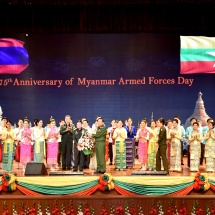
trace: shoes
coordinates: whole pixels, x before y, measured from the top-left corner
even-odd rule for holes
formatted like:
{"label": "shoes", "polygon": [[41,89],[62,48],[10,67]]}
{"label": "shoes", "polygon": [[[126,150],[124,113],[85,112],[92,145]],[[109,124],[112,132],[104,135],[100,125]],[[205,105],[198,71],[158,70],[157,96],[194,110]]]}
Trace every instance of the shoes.
{"label": "shoes", "polygon": [[52,167],[51,166],[50,171],[54,171],[55,169],[56,168]]}
{"label": "shoes", "polygon": [[67,170],[71,170],[71,167],[67,167]]}
{"label": "shoes", "polygon": [[62,167],[62,170],[66,170],[65,166],[63,169]]}
{"label": "shoes", "polygon": [[83,172],[83,169],[79,169],[80,172]]}
{"label": "shoes", "polygon": [[78,170],[77,169],[73,169],[73,172],[77,172]]}
{"label": "shoes", "polygon": [[112,161],[111,163],[110,161],[109,165],[113,165]]}

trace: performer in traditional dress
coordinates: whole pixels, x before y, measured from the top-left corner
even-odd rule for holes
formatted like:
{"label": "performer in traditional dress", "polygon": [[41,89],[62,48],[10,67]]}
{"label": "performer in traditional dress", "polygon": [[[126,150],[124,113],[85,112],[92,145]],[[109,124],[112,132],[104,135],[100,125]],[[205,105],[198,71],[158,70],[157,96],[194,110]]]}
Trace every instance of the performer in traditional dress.
{"label": "performer in traditional dress", "polygon": [[213,121],[208,124],[209,130],[204,132],[204,140],[206,141],[205,146],[205,150],[206,166],[206,171],[213,172],[215,172],[215,134],[214,127],[215,123]]}
{"label": "performer in traditional dress", "polygon": [[27,117],[25,118],[24,119],[24,128],[22,132],[21,133],[21,137],[20,154],[20,163],[22,163],[23,167],[23,171],[25,171],[26,164],[29,162],[31,162],[31,147],[32,135],[32,131],[29,127],[29,121]]}
{"label": "performer in traditional dress", "polygon": [[116,160],[115,165],[117,170],[125,170],[126,168],[126,149],[125,140],[127,137],[127,133],[126,129],[122,127],[123,125],[122,119],[118,121],[118,126],[115,130],[113,135],[113,139],[115,139]]}
{"label": "performer in traditional dress", "polygon": [[171,140],[170,161],[170,171],[181,171],[181,138],[181,130],[178,126],[178,121],[179,120],[175,119],[173,121],[173,128],[170,133]]}
{"label": "performer in traditional dress", "polygon": [[19,170],[20,156],[20,148],[21,138],[21,134],[24,129],[23,119],[19,119],[18,122],[18,127],[14,129],[16,139],[15,143],[16,147],[15,152],[15,160],[18,164],[18,168]]}
{"label": "performer in traditional dress", "polygon": [[172,124],[172,120],[168,120],[166,123],[166,127],[167,139],[167,160],[169,165],[170,163],[170,150],[171,146],[170,141],[171,143],[171,138],[170,134],[172,130],[173,126]]}
{"label": "performer in traditional dress", "polygon": [[[4,130],[5,128],[6,130],[6,125],[7,121],[6,117],[2,117],[1,121],[0,132],[0,157],[1,155],[0,159],[0,163],[2,163],[2,156],[3,152],[2,141],[2,133]],[[1,165],[0,167],[1,169]]]}
{"label": "performer in traditional dress", "polygon": [[33,130],[34,144],[34,162],[44,163],[44,157],[46,156],[45,147],[45,129],[41,126],[43,126],[43,122],[42,120],[38,120],[35,125],[36,126]]}
{"label": "performer in traditional dress", "polygon": [[113,161],[115,156],[114,154],[114,150],[115,140],[111,137],[113,137],[114,130],[116,129],[115,124],[115,120],[112,120],[111,123],[111,127],[110,127],[107,129],[109,137],[108,143],[109,147],[108,148],[108,152],[110,160],[110,161],[109,165],[113,165]]}
{"label": "performer in traditional dress", "polygon": [[194,122],[193,125],[193,130],[190,134],[189,136],[190,152],[190,171],[198,171],[199,169],[200,160],[201,152],[201,147],[202,135],[200,131],[198,131],[199,124],[198,122]]}
{"label": "performer in traditional dress", "polygon": [[2,136],[3,144],[3,165],[2,169],[4,170],[11,171],[12,169],[14,157],[14,153],[15,139],[15,135],[14,131],[11,126],[11,122],[9,121],[7,121],[7,128],[3,130]]}
{"label": "performer in traditional dress", "polygon": [[156,144],[158,139],[157,134],[157,130],[155,126],[156,126],[155,121],[151,121],[151,126],[149,130],[149,136],[148,153],[148,165],[149,171],[154,170],[155,168],[155,160],[157,151],[157,147]]}
{"label": "performer in traditional dress", "polygon": [[51,121],[50,129],[47,129],[46,135],[47,139],[47,164],[52,166],[51,167],[50,170],[52,171],[58,168],[57,165],[58,147],[58,141],[59,131],[57,127],[56,126],[56,121],[51,116],[50,123]]}
{"label": "performer in traditional dress", "polygon": [[147,124],[146,120],[142,120],[140,124],[140,128],[137,133],[138,145],[138,159],[141,164],[141,170],[145,171],[147,167],[148,159],[148,148],[149,132],[147,128],[146,129]]}

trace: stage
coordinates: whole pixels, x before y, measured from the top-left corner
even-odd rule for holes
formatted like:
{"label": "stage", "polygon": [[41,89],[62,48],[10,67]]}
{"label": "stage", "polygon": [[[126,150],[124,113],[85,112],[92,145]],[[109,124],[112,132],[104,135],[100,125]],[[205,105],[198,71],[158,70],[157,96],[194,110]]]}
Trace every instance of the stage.
{"label": "stage", "polygon": [[[13,176],[14,184],[12,187],[13,191],[4,191],[5,187],[3,188],[4,182],[1,181],[0,191],[0,196],[3,205],[11,211],[14,206],[17,212],[21,210],[21,204],[25,209],[36,207],[36,211],[40,210],[44,212],[48,210],[52,211],[56,209],[68,211],[72,207],[76,214],[80,207],[84,210],[88,207],[94,210],[95,214],[100,214],[104,208],[111,215],[111,206],[116,211],[121,209],[125,212],[127,206],[135,209],[138,214],[147,214],[153,208],[158,208],[160,204],[166,212],[170,204],[175,207],[186,207],[187,211],[191,211],[195,204],[206,210],[206,205],[210,206],[215,193],[215,173],[210,173],[206,174],[211,187],[206,191],[198,191],[194,189],[195,177],[197,173],[190,172],[188,167],[184,165],[181,173],[171,171],[169,175],[162,176],[158,175],[132,175],[133,171],[139,171],[140,166],[136,160],[134,167],[129,168],[125,171],[116,171],[113,165],[107,165],[107,173],[104,175],[96,175],[92,169],[84,170],[84,175],[76,175],[44,176],[24,176],[24,172],[15,163],[13,171],[18,176]],[[205,171],[205,164],[199,168],[202,175]],[[61,169],[56,172],[60,173]],[[187,161],[185,157],[184,163]],[[49,168],[47,173],[50,173]]]}

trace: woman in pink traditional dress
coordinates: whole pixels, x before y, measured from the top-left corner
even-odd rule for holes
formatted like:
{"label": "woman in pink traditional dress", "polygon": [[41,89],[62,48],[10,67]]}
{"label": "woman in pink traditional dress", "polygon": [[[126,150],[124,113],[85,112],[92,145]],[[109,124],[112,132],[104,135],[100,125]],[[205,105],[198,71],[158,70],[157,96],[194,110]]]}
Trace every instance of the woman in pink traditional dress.
{"label": "woman in pink traditional dress", "polygon": [[166,143],[167,141],[167,159],[169,165],[170,163],[170,156],[171,142],[171,138],[170,134],[172,130],[173,126],[173,124],[172,120],[168,120],[166,126],[166,130],[167,138]]}
{"label": "woman in pink traditional dress", "polygon": [[155,161],[157,150],[157,144],[156,144],[158,139],[157,132],[157,130],[155,126],[155,121],[151,121],[151,128],[149,128],[149,135],[148,152],[148,165],[149,171],[154,170],[156,166],[156,161],[155,163],[156,159]]}
{"label": "woman in pink traditional dress", "polygon": [[143,170],[145,171],[147,167],[146,168],[148,161],[148,147],[149,133],[148,129],[146,127],[147,123],[146,120],[142,120],[140,124],[140,128],[137,133],[137,139],[139,140],[138,145],[138,159],[141,164],[141,170]]}
{"label": "woman in pink traditional dress", "polygon": [[21,133],[20,143],[21,141],[20,148],[20,163],[22,163],[23,167],[23,171],[25,171],[26,164],[29,162],[31,162],[31,147],[32,135],[32,131],[29,127],[29,121],[27,117],[24,120],[24,128]]}
{"label": "woman in pink traditional dress", "polygon": [[58,147],[58,143],[59,131],[57,127],[56,126],[56,121],[52,118],[50,119],[51,125],[52,126],[48,129],[47,130],[46,134],[47,140],[47,164],[50,165],[51,165],[51,170],[53,170],[57,169],[57,165]]}

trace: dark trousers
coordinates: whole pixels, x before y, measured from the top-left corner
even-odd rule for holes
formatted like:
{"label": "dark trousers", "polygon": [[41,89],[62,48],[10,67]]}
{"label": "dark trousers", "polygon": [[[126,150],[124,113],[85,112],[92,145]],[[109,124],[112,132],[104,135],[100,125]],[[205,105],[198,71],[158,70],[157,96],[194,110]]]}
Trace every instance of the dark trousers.
{"label": "dark trousers", "polygon": [[74,147],[74,166],[73,170],[76,171],[78,170],[78,166],[80,171],[83,171],[84,163],[85,156],[83,152],[84,151],[80,151],[76,148],[78,147]]}
{"label": "dark trousers", "polygon": [[164,169],[164,171],[169,172],[168,168],[168,164],[166,156],[167,144],[163,144],[165,145],[160,145],[157,152],[156,157],[156,171],[161,171],[161,160],[162,158]]}
{"label": "dark trousers", "polygon": [[114,162],[113,161],[113,144],[111,143],[109,143],[108,148],[109,146],[108,150],[109,148],[108,155],[109,153],[110,163]]}
{"label": "dark trousers", "polygon": [[58,165],[61,165],[61,142],[58,142],[58,155],[57,159]]}
{"label": "dark trousers", "polygon": [[205,150],[205,144],[201,143],[201,151],[200,164],[201,166],[203,163]]}
{"label": "dark trousers", "polygon": [[67,141],[67,142],[62,141],[61,143],[62,157],[62,167],[63,169],[67,167],[67,168],[71,168],[71,159],[72,145],[71,141]]}
{"label": "dark trousers", "polygon": [[84,155],[84,168],[89,168],[90,160],[90,155]]}

